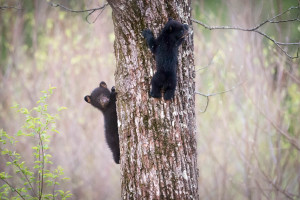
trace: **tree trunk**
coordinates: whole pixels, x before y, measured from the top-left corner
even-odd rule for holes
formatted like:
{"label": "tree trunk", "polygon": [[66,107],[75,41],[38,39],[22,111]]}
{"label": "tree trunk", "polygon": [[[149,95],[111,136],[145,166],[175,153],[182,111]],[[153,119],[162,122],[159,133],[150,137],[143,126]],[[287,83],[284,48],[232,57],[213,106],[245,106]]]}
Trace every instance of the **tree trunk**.
{"label": "tree trunk", "polygon": [[[190,17],[191,13],[190,0],[135,0],[131,1],[125,0],[107,0],[112,9],[115,32],[115,53],[117,66],[115,74],[116,88],[118,93],[117,106],[121,156],[121,175],[122,199],[199,199],[198,192],[198,182],[197,157],[195,133],[195,107],[194,92],[195,88],[194,73],[193,35]],[[152,30],[156,36],[168,20],[168,16],[183,23],[189,24],[190,34],[179,49],[177,75],[178,79],[174,100],[167,102],[162,99],[155,99],[149,97],[151,79],[156,69],[154,57],[149,50],[141,33],[144,29],[148,28]]]}

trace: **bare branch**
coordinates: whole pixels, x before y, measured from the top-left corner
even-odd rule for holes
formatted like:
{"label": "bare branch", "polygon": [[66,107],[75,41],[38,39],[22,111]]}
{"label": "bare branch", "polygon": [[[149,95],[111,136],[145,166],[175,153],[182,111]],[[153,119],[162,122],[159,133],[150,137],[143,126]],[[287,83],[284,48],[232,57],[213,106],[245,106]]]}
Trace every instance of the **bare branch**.
{"label": "bare branch", "polygon": [[94,12],[94,11],[103,9],[109,4],[107,3],[106,3],[102,6],[98,8],[89,9],[83,10],[73,10],[62,5],[57,3],[49,2],[48,2],[51,6],[55,7],[59,7],[67,11],[72,12],[78,13],[89,12]]}
{"label": "bare branch", "polygon": [[0,11],[3,10],[7,9],[11,9],[22,10],[23,9],[22,6],[23,2],[20,0],[19,1],[18,3],[14,3],[14,5],[12,6],[6,5],[8,4],[2,5],[0,5]]}
{"label": "bare branch", "polygon": [[204,23],[195,19],[192,19],[192,21],[198,24],[199,24],[205,28],[211,30],[219,29],[232,30],[236,30],[250,32],[255,32],[270,40],[273,43],[288,57],[291,59],[295,59],[298,58],[299,48],[298,48],[296,56],[292,56],[288,54],[286,50],[285,50],[279,45],[300,45],[300,42],[288,42],[290,43],[279,42],[259,30],[258,29],[268,23],[276,23],[295,22],[300,22],[299,16],[296,18],[284,20],[280,20],[276,21],[274,20],[279,17],[292,10],[296,9],[300,9],[300,6],[294,6],[292,7],[291,7],[285,11],[275,16],[264,21],[258,25],[253,27],[254,28],[243,28],[235,26],[211,26],[207,25]]}
{"label": "bare branch", "polygon": [[[228,29],[232,30],[249,31],[253,31],[257,30],[264,25],[268,23],[279,23],[283,21],[272,21],[275,19],[279,17],[293,9],[299,9],[300,7],[298,6],[296,7],[291,7],[287,10],[271,18],[266,20],[258,25],[252,28],[245,28],[230,26],[211,26],[207,25],[202,22],[195,19],[192,19],[192,21],[201,25],[205,28],[210,30],[217,29]],[[284,21],[299,21],[299,19],[297,17],[296,19],[286,20]]]}
{"label": "bare branch", "polygon": [[258,167],[256,168],[262,176],[263,180],[264,180],[274,188],[275,188],[277,192],[278,191],[282,193],[286,197],[291,200],[299,198],[299,195],[294,194],[290,193],[284,189],[270,178],[265,172],[261,166],[261,165],[258,158],[256,154],[254,152],[254,157],[256,160]]}
{"label": "bare branch", "polygon": [[[298,48],[296,56],[292,56],[287,53],[288,52],[284,50],[280,45],[289,45],[289,43],[285,43],[277,42],[277,41],[273,39],[269,36],[268,35],[257,30],[253,31],[265,37],[271,41],[284,53],[285,53],[286,56],[292,59],[298,58],[298,56],[299,48]],[[300,44],[299,42],[298,45]]]}
{"label": "bare branch", "polygon": [[[104,9],[108,6],[108,3],[107,2],[102,5],[101,7],[89,9],[83,10],[74,10],[57,3],[49,2],[48,3],[53,7],[59,7],[69,12],[79,13],[83,13],[87,12],[89,14],[86,17],[86,21],[90,24],[95,22],[102,13]],[[99,11],[100,9],[100,13],[97,16],[95,20],[93,22],[89,22],[89,18],[94,12]]]}
{"label": "bare branch", "polygon": [[0,10],[11,9],[22,10],[22,8],[20,8],[13,6],[0,6]]}
{"label": "bare branch", "polygon": [[277,126],[275,122],[270,119],[265,113],[252,99],[248,93],[247,92],[245,87],[244,90],[244,91],[246,95],[250,100],[254,106],[265,119],[272,125],[274,129],[288,141],[293,147],[299,151],[300,151],[300,145],[297,140],[284,131],[279,127]]}
{"label": "bare branch", "polygon": [[233,90],[237,87],[238,87],[243,84],[246,83],[244,82],[246,81],[242,82],[231,88],[227,90],[215,93],[209,94],[204,94],[199,92],[195,92],[195,94],[196,94],[206,97],[206,105],[204,109],[204,110],[201,111],[200,109],[201,114],[202,113],[206,112],[207,109],[209,104],[209,97],[214,96],[221,94],[223,94],[229,92]]}

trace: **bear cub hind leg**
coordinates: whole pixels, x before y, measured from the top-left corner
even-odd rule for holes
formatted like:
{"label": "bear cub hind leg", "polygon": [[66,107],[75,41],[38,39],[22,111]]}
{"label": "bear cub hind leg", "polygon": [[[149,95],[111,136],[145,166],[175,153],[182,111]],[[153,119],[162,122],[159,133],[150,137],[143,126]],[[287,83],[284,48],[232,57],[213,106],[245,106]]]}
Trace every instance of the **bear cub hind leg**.
{"label": "bear cub hind leg", "polygon": [[176,80],[176,74],[172,75],[168,75],[167,77],[168,77],[164,85],[164,100],[170,100],[174,97],[176,86],[177,81]]}
{"label": "bear cub hind leg", "polygon": [[165,74],[161,72],[160,73],[159,71],[155,73],[151,81],[152,88],[150,94],[150,96],[156,98],[160,98],[162,97],[161,93],[161,89],[163,88],[165,80]]}

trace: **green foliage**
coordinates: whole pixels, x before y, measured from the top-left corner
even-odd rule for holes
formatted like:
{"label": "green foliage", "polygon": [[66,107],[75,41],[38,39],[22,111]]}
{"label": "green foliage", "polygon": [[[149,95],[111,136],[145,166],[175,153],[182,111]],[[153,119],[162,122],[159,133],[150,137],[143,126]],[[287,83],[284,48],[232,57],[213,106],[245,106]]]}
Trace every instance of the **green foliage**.
{"label": "green foliage", "polygon": [[[67,179],[68,178],[61,178],[63,174],[63,170],[59,165],[55,170],[50,170],[50,166],[53,165],[49,151],[50,133],[54,132],[58,133],[55,127],[55,125],[58,115],[49,113],[48,108],[47,99],[52,95],[54,87],[50,87],[47,91],[42,91],[43,95],[37,102],[37,106],[31,109],[24,108],[20,108],[18,104],[14,105],[12,108],[17,109],[17,112],[25,116],[25,121],[21,129],[17,132],[15,136],[11,136],[3,130],[0,130],[0,147],[1,157],[6,161],[7,171],[0,171],[0,180],[4,183],[0,188],[0,199],[66,199],[71,196],[70,192],[59,189],[60,181]],[[18,140],[19,139],[27,138],[35,142],[33,146],[28,145],[27,148],[32,149],[33,163],[29,164],[22,159],[22,155],[15,150],[17,146]],[[58,112],[65,109],[65,107],[58,108]],[[15,179],[16,177],[20,178],[16,183]]]}

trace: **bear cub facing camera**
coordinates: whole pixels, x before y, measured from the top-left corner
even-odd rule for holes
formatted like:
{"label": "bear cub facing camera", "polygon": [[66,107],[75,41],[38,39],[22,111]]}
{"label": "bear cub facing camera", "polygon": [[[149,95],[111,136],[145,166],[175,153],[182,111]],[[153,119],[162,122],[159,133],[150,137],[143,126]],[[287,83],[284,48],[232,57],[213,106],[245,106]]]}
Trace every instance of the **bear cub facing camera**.
{"label": "bear cub facing camera", "polygon": [[108,145],[112,152],[114,161],[118,164],[120,163],[120,151],[119,142],[118,127],[117,123],[116,100],[116,94],[115,87],[112,87],[111,91],[108,89],[106,83],[102,81],[99,86],[98,88],[94,89],[90,96],[88,95],[84,97],[85,101],[101,111],[102,112],[104,117],[105,135],[106,141]]}
{"label": "bear cub facing camera", "polygon": [[158,37],[155,39],[153,34],[151,30],[147,29],[142,32],[142,34],[146,40],[148,46],[155,57],[157,70],[153,77],[151,81],[152,88],[150,92],[150,96],[157,98],[161,98],[161,91],[163,88],[164,94],[164,100],[171,100],[174,96],[177,80],[176,74],[178,62],[178,49],[184,40],[185,37],[188,33],[188,25],[184,24],[170,18],[169,20],[165,25]]}

